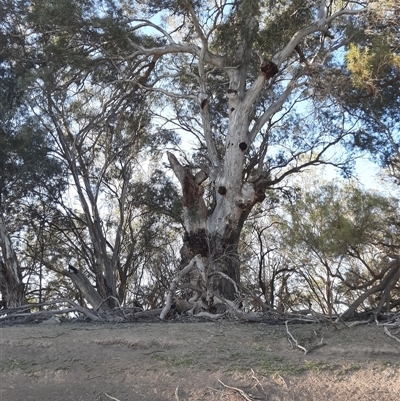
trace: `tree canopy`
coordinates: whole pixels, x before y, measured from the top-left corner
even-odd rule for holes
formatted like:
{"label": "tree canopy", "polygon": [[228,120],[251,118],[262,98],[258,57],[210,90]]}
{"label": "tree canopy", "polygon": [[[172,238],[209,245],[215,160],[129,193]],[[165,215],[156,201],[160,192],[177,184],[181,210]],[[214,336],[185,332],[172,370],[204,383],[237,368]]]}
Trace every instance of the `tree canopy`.
{"label": "tree canopy", "polygon": [[[398,179],[398,29],[399,7],[395,1],[336,1],[282,0],[261,2],[253,0],[217,1],[163,0],[151,1],[6,1],[1,12],[0,86],[5,94],[0,102],[1,128],[0,194],[2,261],[1,289],[4,306],[18,306],[27,301],[42,303],[60,297],[103,314],[125,305],[162,310],[162,319],[182,309],[216,314],[240,310],[256,299],[262,311],[293,311],[311,304],[324,314],[351,317],[363,307],[369,313],[396,308],[399,269],[396,240],[395,200],[382,194],[367,193],[352,184],[325,184],[311,190],[300,178],[322,165],[336,168],[347,180],[353,175],[355,159],[365,151]],[[15,287],[20,295],[7,301]],[[303,293],[291,291],[298,282]],[[378,304],[370,299],[381,294]]]}

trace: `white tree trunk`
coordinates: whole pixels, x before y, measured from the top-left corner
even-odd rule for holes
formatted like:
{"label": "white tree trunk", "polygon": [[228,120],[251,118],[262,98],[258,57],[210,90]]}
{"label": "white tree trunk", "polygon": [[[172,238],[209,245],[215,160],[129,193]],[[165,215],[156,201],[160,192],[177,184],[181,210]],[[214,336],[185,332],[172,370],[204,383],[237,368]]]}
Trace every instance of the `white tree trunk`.
{"label": "white tree trunk", "polygon": [[8,308],[17,307],[27,303],[24,294],[24,285],[22,281],[22,276],[19,267],[18,260],[8,233],[7,230],[2,210],[0,208],[0,246],[2,253],[2,260],[0,260],[0,288],[2,296],[3,307]]}
{"label": "white tree trunk", "polygon": [[94,310],[108,310],[110,309],[107,302],[104,302],[104,299],[100,296],[87,277],[83,273],[78,270],[70,272],[65,271],[64,274],[68,276],[81,293],[87,302],[92,306]]}

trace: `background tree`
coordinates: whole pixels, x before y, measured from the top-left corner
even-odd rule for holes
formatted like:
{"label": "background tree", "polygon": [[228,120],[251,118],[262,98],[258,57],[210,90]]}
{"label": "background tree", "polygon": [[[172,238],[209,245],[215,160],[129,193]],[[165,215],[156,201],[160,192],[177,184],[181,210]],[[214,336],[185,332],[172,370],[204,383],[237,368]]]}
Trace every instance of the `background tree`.
{"label": "background tree", "polygon": [[[373,160],[377,161],[383,166],[389,167],[393,176],[396,180],[398,175],[399,141],[399,117],[398,113],[399,103],[399,70],[400,66],[399,39],[400,8],[398,2],[392,1],[372,3],[373,12],[367,14],[366,17],[350,28],[349,42],[345,58],[339,64],[327,71],[331,76],[330,82],[335,81],[330,94],[339,100],[349,116],[349,120],[355,124],[354,137],[351,143],[355,148],[368,152]],[[362,125],[356,122],[362,120]]]}
{"label": "background tree", "polygon": [[27,228],[27,221],[32,217],[32,205],[39,201],[51,201],[53,194],[63,186],[61,165],[48,151],[52,141],[40,125],[37,118],[29,112],[24,102],[24,98],[29,89],[30,77],[33,66],[27,59],[20,60],[17,49],[23,39],[18,33],[17,20],[11,17],[20,11],[18,5],[12,2],[6,2],[2,11],[1,21],[0,86],[2,94],[0,101],[0,240],[2,255],[0,266],[0,284],[3,306],[7,308],[18,306],[25,303],[25,288],[22,281],[24,273],[17,256],[13,236]]}
{"label": "background tree", "polygon": [[[22,69],[29,78],[29,89],[23,95],[28,115],[34,120],[39,130],[50,138],[46,148],[69,175],[68,191],[60,189],[53,194],[52,205],[37,203],[36,220],[31,220],[24,250],[28,263],[39,265],[39,277],[43,265],[54,273],[48,273],[46,280],[49,284],[47,294],[53,293],[62,277],[67,276],[78,289],[76,297],[89,303],[92,307],[106,309],[126,300],[129,285],[147,262],[153,250],[167,240],[163,237],[154,235],[161,222],[150,209],[144,210],[142,191],[147,190],[146,170],[151,170],[159,157],[158,148],[174,138],[169,131],[155,135],[150,125],[148,109],[142,92],[132,78],[141,72],[133,62],[128,67],[120,55],[126,45],[125,17],[111,3],[100,9],[96,2],[63,2],[41,1],[20,9],[10,9],[7,18],[18,20],[13,34],[21,40],[14,45],[32,67]],[[153,204],[159,203],[158,214],[174,193],[163,192]],[[169,223],[174,216],[166,208],[165,218]],[[32,289],[38,282],[31,277]]]}
{"label": "background tree", "polygon": [[282,217],[285,223],[278,226],[282,231],[282,238],[286,238],[282,251],[290,260],[296,272],[291,279],[293,288],[302,287],[303,301],[297,300],[296,305],[313,305],[326,315],[341,314],[343,318],[350,318],[358,310],[380,313],[385,305],[388,311],[395,307],[398,291],[399,267],[397,254],[398,244],[398,228],[394,217],[397,204],[395,199],[365,191],[351,183],[339,185],[331,183],[321,185],[319,180],[308,187],[312,190],[300,192],[295,202],[284,204]]}

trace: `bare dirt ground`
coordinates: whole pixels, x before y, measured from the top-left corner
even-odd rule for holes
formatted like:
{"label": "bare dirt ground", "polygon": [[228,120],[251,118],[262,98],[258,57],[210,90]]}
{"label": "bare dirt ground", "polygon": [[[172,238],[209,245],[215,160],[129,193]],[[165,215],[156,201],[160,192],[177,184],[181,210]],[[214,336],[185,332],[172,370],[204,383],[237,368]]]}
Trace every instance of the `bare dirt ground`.
{"label": "bare dirt ground", "polygon": [[[73,323],[25,325],[0,328],[0,401],[104,401],[108,400],[135,401],[264,400],[272,401],[351,400],[399,401],[400,397],[400,344],[383,333],[383,329],[374,325],[337,329],[329,325],[289,325],[290,331],[300,344],[309,348],[323,340],[325,344],[306,355],[299,349],[290,345],[284,325],[255,324],[223,321],[196,323],[149,323],[99,324]],[[225,386],[236,387],[244,392],[232,389]]]}

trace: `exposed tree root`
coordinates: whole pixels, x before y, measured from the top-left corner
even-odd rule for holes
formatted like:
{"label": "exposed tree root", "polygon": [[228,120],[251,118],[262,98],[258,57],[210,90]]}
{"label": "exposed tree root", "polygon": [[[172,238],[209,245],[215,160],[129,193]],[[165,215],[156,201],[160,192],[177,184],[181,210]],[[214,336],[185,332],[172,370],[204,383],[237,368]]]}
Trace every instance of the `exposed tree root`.
{"label": "exposed tree root", "polygon": [[175,278],[171,282],[169,291],[168,291],[165,305],[160,314],[160,319],[163,320],[165,319],[171,308],[175,294],[176,290],[181,279],[187,274],[194,269],[195,265],[201,263],[201,255],[196,255],[185,268],[180,271]]}

